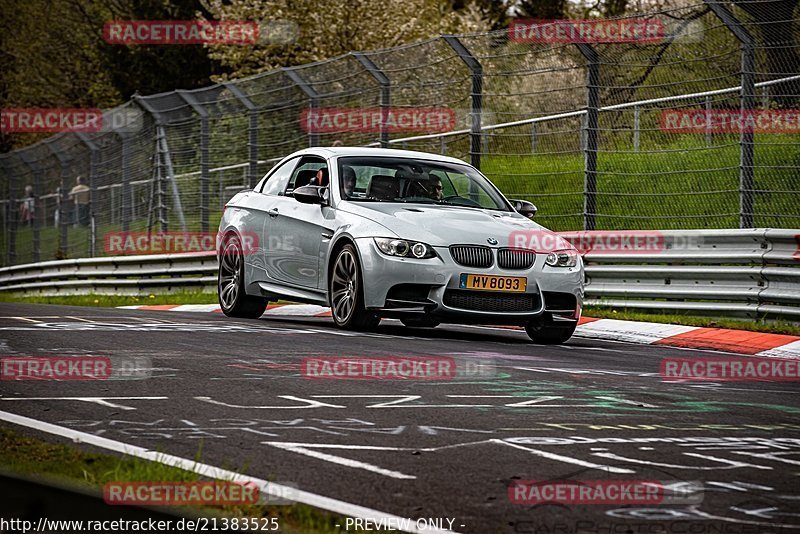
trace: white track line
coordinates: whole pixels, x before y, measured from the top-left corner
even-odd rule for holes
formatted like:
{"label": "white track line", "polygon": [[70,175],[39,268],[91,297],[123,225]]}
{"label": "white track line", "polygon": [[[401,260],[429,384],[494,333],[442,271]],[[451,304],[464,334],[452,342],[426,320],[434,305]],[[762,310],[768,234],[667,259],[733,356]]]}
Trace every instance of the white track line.
{"label": "white track line", "polygon": [[294,501],[349,517],[369,519],[374,521],[385,520],[391,521],[393,525],[409,525],[407,532],[430,534],[445,534],[453,531],[434,529],[418,529],[415,521],[331,498],[292,488],[195,461],[154,451],[30,418],[12,413],[0,411],[0,420],[71,439],[77,443],[83,443],[124,454],[172,466],[211,478],[256,484],[260,492],[285,499],[287,495],[294,495]]}

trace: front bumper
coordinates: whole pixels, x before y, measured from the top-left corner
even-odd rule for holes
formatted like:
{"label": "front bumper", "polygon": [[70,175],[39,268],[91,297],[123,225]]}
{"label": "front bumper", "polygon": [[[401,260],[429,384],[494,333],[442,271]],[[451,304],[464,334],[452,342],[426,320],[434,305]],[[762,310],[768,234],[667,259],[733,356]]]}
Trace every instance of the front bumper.
{"label": "front bumper", "polygon": [[[446,247],[434,247],[438,257],[424,260],[391,257],[379,252],[372,238],[356,239],[364,280],[365,306],[387,317],[426,314],[444,322],[499,324],[524,324],[543,315],[549,315],[556,319],[575,320],[579,317],[583,298],[583,267],[581,261],[574,268],[552,267],[545,264],[545,254],[537,254],[533,265],[527,269],[504,269],[497,266],[495,250],[493,266],[486,268],[469,267],[457,264]],[[525,293],[467,290],[459,288],[462,273],[527,277],[527,288]]]}

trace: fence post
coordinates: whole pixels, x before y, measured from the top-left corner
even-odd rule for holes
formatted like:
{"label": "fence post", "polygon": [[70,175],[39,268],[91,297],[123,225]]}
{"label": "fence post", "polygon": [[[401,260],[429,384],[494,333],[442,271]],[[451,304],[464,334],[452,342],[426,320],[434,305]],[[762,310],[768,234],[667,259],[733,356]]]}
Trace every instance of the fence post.
{"label": "fence post", "polygon": [[[704,0],[711,10],[727,27],[734,35],[741,44],[741,76],[740,109],[745,118],[756,108],[755,71],[755,40],[749,32],[733,14],[726,7],[714,0]],[[752,228],[754,224],[754,134],[751,128],[743,127],[740,136],[739,195],[740,199],[739,220],[740,228]]]}
{"label": "fence post", "polygon": [[599,55],[593,47],[585,43],[575,43],[587,62],[587,111],[585,118],[584,137],[585,141],[584,152],[585,169],[584,184],[584,230],[590,231],[596,228],[597,196],[597,163],[599,112],[599,98],[600,68]]}
{"label": "fence post", "polygon": [[634,107],[633,144],[633,148],[634,152],[639,152],[640,148],[640,109],[639,105]]}
{"label": "fence post", "polygon": [[201,214],[200,227],[200,232],[208,232],[209,224],[209,183],[210,179],[209,174],[209,120],[208,113],[205,109],[190,92],[183,90],[177,90],[176,92],[193,110],[200,118],[200,154],[201,158],[200,165],[200,210]]}
{"label": "fence post", "polygon": [[470,70],[472,83],[470,96],[471,102],[470,151],[470,159],[473,167],[480,170],[481,154],[482,147],[481,139],[482,135],[481,126],[482,104],[482,67],[480,63],[455,35],[445,35],[441,37],[450,46]]}
{"label": "fence post", "polygon": [[89,211],[90,209],[90,244],[89,251],[90,257],[96,256],[96,220],[95,211],[97,187],[96,178],[99,150],[99,148],[85,133],[77,132],[76,136],[80,139],[90,152],[88,183],[90,190]]}
{"label": "fence post", "polygon": [[[258,111],[257,107],[237,86],[230,82],[222,83],[245,107],[248,111],[249,124],[248,127],[248,172],[247,181],[250,189],[254,189],[259,180],[257,167],[258,163],[258,136],[259,132],[258,123]],[[224,204],[222,197],[220,197],[220,203]]]}
{"label": "fence post", "polygon": [[[51,143],[58,137],[56,136],[44,140],[45,145],[60,163],[60,183],[59,208],[59,249],[62,255],[66,257],[68,253],[68,225],[73,221],[68,221],[66,215],[68,211],[71,219],[75,218],[77,214],[77,208],[73,200],[71,209],[65,208],[70,200],[69,195],[68,177],[70,176],[68,166],[69,161],[58,149],[53,147]],[[125,162],[123,149],[123,163]]]}
{"label": "fence post", "polygon": [[[0,265],[4,266],[8,266],[7,249],[8,233],[7,229],[8,219],[8,212],[7,205],[9,201],[7,194],[4,200],[0,203],[3,207],[2,212],[2,217],[0,220],[0,224],[2,224],[2,234],[3,258],[0,262]],[[5,160],[13,154],[10,153],[0,154],[0,178],[4,178],[6,182],[0,181],[3,185],[7,185],[11,175],[11,171],[8,170],[6,165]],[[2,192],[7,193],[7,191]]]}
{"label": "fence post", "polygon": [[16,262],[16,240],[18,213],[15,197],[16,193],[16,178],[13,171],[6,173],[7,181],[7,188],[6,195],[7,201],[5,213],[6,221],[5,225],[8,230],[6,246],[6,251],[7,265],[14,265]]}
{"label": "fence post", "polygon": [[[180,192],[176,182],[169,149],[165,127],[167,122],[162,115],[144,98],[135,93],[131,98],[154,118],[156,126],[156,153],[159,158],[163,156],[167,174],[171,184],[173,199],[173,203],[182,231],[186,232],[186,224],[180,196]],[[166,205],[162,207],[162,220],[167,221]],[[162,231],[167,231],[167,223],[163,222]]]}
{"label": "fence post", "polygon": [[535,154],[537,149],[537,132],[536,123],[531,123],[531,154]]}
{"label": "fence post", "polygon": [[132,209],[132,195],[130,182],[131,166],[130,141],[128,135],[117,132],[117,134],[120,138],[122,143],[122,158],[121,162],[122,168],[121,216],[122,232],[128,232],[130,228]]}
{"label": "fence post", "polygon": [[[289,78],[289,79],[303,91],[309,99],[312,112],[319,108],[319,96],[315,89],[292,68],[286,67],[282,68],[282,70]],[[318,132],[309,132],[309,147],[320,146],[320,138]]]}
{"label": "fence post", "polygon": [[23,150],[19,152],[20,158],[30,170],[33,178],[33,185],[34,205],[32,224],[32,262],[38,262],[41,260],[41,243],[40,236],[41,218],[42,210],[40,205],[41,169],[33,159]]}
{"label": "fence post", "polygon": [[367,56],[362,52],[352,52],[353,57],[361,64],[378,83],[380,87],[380,104],[381,112],[380,135],[380,144],[382,148],[389,148],[389,133],[386,125],[390,108],[390,94],[391,88],[390,80],[380,68]]}

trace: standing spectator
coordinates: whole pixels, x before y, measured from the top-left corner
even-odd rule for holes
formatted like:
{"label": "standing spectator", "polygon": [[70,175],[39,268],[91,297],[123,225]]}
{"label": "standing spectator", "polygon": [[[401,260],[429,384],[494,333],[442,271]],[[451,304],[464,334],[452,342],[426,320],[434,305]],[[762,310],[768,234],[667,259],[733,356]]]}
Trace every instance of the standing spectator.
{"label": "standing spectator", "polygon": [[83,178],[79,175],[76,179],[76,185],[71,189],[70,194],[74,201],[76,212],[76,223],[77,223],[84,227],[89,226],[90,220],[90,188],[83,183]]}
{"label": "standing spectator", "polygon": [[33,194],[33,187],[30,185],[25,185],[24,194],[20,206],[20,219],[22,226],[28,226],[32,224],[35,212],[35,198]]}

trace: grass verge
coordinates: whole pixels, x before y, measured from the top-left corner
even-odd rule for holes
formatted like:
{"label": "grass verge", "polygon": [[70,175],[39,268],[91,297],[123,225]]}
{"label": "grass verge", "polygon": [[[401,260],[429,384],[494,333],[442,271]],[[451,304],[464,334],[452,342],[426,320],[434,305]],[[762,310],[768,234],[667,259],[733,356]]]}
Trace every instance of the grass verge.
{"label": "grass verge", "polygon": [[74,295],[52,296],[17,296],[0,292],[0,302],[14,302],[36,304],[48,304],[97,307],[109,307],[143,305],[177,304],[217,304],[217,294],[198,291],[186,291],[163,294],[152,294],[144,296],[104,295]]}
{"label": "grass verge", "polygon": [[[102,491],[103,485],[108,482],[147,481],[164,481],[187,482],[201,480],[196,473],[133,457],[120,457],[98,453],[86,452],[71,446],[46,442],[19,434],[9,429],[0,428],[0,468],[13,474],[35,477],[40,480],[63,484],[88,490]],[[300,504],[277,506],[253,505],[201,507],[191,509],[192,515],[209,516],[250,517],[277,517],[281,531],[301,534],[310,533],[333,533],[341,531],[335,525],[343,525],[344,518]],[[170,508],[180,513],[181,508]],[[195,459],[199,461],[200,452]]]}

